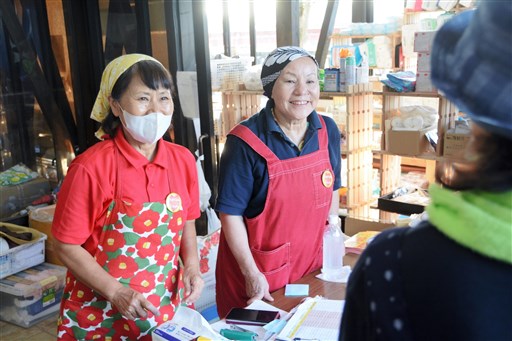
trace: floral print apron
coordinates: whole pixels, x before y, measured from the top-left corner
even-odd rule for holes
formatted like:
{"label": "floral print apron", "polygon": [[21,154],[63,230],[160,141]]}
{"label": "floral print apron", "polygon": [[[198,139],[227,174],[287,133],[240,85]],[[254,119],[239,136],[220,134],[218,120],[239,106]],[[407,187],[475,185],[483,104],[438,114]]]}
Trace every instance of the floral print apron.
{"label": "floral print apron", "polygon": [[[115,307],[103,297],[79,281],[68,271],[61,309],[61,317],[58,328],[58,340],[151,340],[151,332],[158,325],[172,318],[182,299],[184,288],[179,263],[179,249],[186,213],[180,205],[172,205],[171,210],[163,202],[130,203],[122,200],[121,186],[117,186],[116,197],[110,205],[97,250],[94,256],[97,262],[112,276],[124,285],[128,286],[141,293],[160,311],[160,317],[148,312],[148,317],[132,320],[124,318]],[[175,187],[169,173],[169,184],[171,189]],[[174,198],[179,198],[179,194],[173,192]],[[118,167],[118,179],[121,172]]]}

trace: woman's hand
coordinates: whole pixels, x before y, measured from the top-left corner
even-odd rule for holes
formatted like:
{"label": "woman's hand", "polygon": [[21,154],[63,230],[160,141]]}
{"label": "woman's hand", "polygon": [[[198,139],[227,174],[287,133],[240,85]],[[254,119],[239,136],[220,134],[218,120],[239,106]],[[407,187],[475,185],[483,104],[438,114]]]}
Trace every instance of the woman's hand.
{"label": "woman's hand", "polygon": [[121,286],[114,294],[110,301],[125,318],[132,320],[139,318],[146,318],[148,315],[148,311],[152,313],[156,316],[159,316],[160,314],[157,308],[152,304],[140,293],[128,287]]}
{"label": "woman's hand", "polygon": [[180,256],[183,261],[182,265],[184,270],[183,275],[183,280],[185,288],[184,297],[185,303],[188,304],[194,303],[199,297],[204,287],[204,282],[201,276],[199,265],[199,259],[197,245],[196,229],[194,220],[186,221],[184,229],[181,243]]}
{"label": "woman's hand", "polygon": [[104,297],[116,307],[122,315],[129,319],[142,318],[147,317],[148,311],[158,316],[159,312],[156,307],[149,302],[141,293],[135,291],[129,287],[125,287],[102,268],[90,254],[83,248],[79,245],[62,243],[55,239],[54,246],[60,258],[65,265],[75,276],[80,281]]}
{"label": "woman's hand", "polygon": [[185,269],[183,276],[184,288],[185,286],[184,299],[186,304],[191,304],[195,302],[200,296],[204,287],[204,281],[201,276],[199,270],[195,268],[189,267]]}
{"label": "woman's hand", "polygon": [[220,216],[223,231],[231,251],[236,260],[245,279],[246,294],[249,298],[246,304],[250,304],[256,300],[263,299],[270,301],[274,301],[269,292],[269,284],[265,277],[258,268],[253,257],[249,246],[247,230],[242,216],[237,216],[221,213]]}
{"label": "woman's hand", "polygon": [[261,272],[257,272],[256,274],[245,276],[246,292],[249,298],[246,305],[249,305],[255,301],[258,300],[264,299],[268,301],[274,301],[273,297],[270,294],[269,289],[269,285],[265,277]]}

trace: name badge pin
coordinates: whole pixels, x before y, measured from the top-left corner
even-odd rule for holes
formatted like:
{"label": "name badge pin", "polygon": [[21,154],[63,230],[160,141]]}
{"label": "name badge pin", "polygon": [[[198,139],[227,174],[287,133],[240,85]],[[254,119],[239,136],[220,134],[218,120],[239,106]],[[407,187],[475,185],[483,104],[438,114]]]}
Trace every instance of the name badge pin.
{"label": "name badge pin", "polygon": [[178,211],[182,210],[182,203],[181,198],[178,193],[171,192],[166,198],[166,206],[168,210],[174,213],[178,212]]}
{"label": "name badge pin", "polygon": [[322,174],[321,180],[324,187],[328,188],[333,186],[334,179],[333,174],[330,170],[325,170]]}

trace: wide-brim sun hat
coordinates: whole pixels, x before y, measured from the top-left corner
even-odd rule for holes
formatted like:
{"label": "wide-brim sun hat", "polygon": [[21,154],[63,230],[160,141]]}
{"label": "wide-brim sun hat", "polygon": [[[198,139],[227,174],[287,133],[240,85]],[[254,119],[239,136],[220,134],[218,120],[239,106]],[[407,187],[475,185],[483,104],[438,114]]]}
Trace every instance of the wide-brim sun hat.
{"label": "wide-brim sun hat", "polygon": [[443,25],[436,34],[432,47],[431,60],[431,78],[434,85],[452,102],[473,121],[490,132],[512,139],[512,0],[489,0],[478,2],[476,10],[468,10],[457,15]]}

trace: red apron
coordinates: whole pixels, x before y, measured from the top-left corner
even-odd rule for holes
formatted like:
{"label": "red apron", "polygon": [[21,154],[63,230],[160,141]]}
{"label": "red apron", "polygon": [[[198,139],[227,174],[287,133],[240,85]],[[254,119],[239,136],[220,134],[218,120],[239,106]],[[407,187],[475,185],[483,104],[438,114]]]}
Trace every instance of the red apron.
{"label": "red apron", "polygon": [[[58,340],[151,340],[151,332],[158,325],[172,318],[183,296],[183,287],[181,270],[179,266],[179,249],[186,213],[180,205],[175,205],[170,211],[166,206],[165,201],[140,203],[122,200],[122,185],[116,187],[116,195],[109,208],[97,250],[94,256],[97,262],[112,276],[123,284],[143,294],[161,312],[158,318],[148,311],[148,318],[131,320],[125,318],[103,297],[79,281],[68,271],[61,309],[61,317],[58,328]],[[175,188],[173,179],[169,171],[169,189]],[[119,166],[117,172],[117,179],[123,179]],[[115,156],[119,158],[118,151]]]}
{"label": "red apron", "polygon": [[[306,274],[320,268],[322,263],[322,240],[326,222],[332,199],[334,176],[329,157],[328,146],[328,136],[323,119],[319,116],[323,127],[318,130],[319,150],[310,154],[281,161],[249,128],[239,124],[229,133],[241,138],[256,152],[266,160],[269,178],[268,191],[264,209],[258,216],[250,219],[244,217],[247,230],[250,249],[258,268],[265,276],[269,284],[271,292],[283,287],[288,283],[298,280]],[[219,316],[224,317],[232,307],[246,307],[248,298],[244,278],[222,232],[221,237],[216,268],[216,297]]]}

